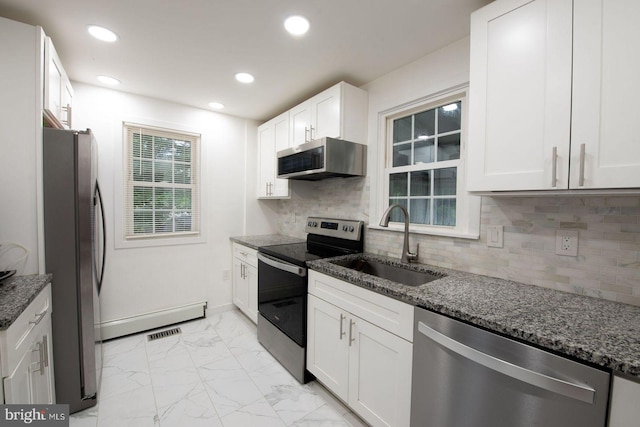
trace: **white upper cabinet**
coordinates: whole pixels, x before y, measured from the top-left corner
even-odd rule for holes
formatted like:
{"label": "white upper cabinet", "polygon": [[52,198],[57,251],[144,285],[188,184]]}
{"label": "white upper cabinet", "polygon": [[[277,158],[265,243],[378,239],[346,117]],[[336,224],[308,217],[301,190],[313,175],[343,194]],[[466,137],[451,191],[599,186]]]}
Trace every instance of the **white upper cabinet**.
{"label": "white upper cabinet", "polygon": [[289,111],[282,114],[258,127],[258,171],[257,198],[289,198],[289,181],[285,179],[277,179],[277,151],[285,149],[289,147]]}
{"label": "white upper cabinet", "polygon": [[582,0],[574,2],[573,85],[573,96],[570,188],[613,188],[640,187],[640,78],[640,25],[640,2],[615,0]]}
{"label": "white upper cabinet", "polygon": [[346,83],[341,82],[318,94],[290,110],[290,146],[295,146],[324,137],[338,138],[362,144],[366,144],[367,108],[368,97],[367,92]]}
{"label": "white upper cabinet", "polygon": [[636,24],[640,18],[640,5],[616,0],[581,0],[574,3],[570,0],[498,0],[472,14],[471,35],[471,51],[468,190],[473,191],[511,191],[625,188],[640,187],[640,132],[636,131],[640,105],[631,102],[640,94],[640,59],[631,53],[638,49],[640,31]]}
{"label": "white upper cabinet", "polygon": [[72,126],[72,112],[73,90],[67,75],[58,56],[50,37],[46,37],[44,66],[45,64],[44,81],[44,109],[43,113],[47,121],[54,127],[70,129]]}

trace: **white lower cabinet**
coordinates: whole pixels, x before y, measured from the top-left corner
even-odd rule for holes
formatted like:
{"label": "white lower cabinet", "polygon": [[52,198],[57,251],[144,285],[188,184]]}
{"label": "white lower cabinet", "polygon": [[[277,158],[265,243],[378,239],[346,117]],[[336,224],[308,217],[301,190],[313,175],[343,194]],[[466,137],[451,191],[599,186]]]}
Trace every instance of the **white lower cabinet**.
{"label": "white lower cabinet", "polygon": [[[378,326],[366,319],[346,309],[350,307],[365,314],[365,307],[379,304],[386,309],[400,304],[401,323],[413,323],[413,307],[311,270],[309,276],[307,360],[307,369],[332,392],[350,406],[356,413],[373,426],[409,426],[412,358],[412,343]],[[342,298],[326,298],[329,293],[321,291],[325,284],[337,285],[336,289],[343,288],[356,288],[358,295],[352,295],[346,300]],[[317,289],[327,300],[317,297],[311,293]]]}
{"label": "white lower cabinet", "polygon": [[47,285],[34,300],[7,330],[0,333],[0,342],[4,396],[4,404],[52,404],[54,400],[54,393],[51,338],[52,334],[51,313],[51,285]]}
{"label": "white lower cabinet", "polygon": [[257,281],[257,250],[234,243],[233,246],[233,281],[232,285],[233,303],[255,323],[257,322]]}
{"label": "white lower cabinet", "polygon": [[610,410],[609,427],[637,427],[640,419],[640,383],[631,381],[614,375],[612,385],[611,401]]}

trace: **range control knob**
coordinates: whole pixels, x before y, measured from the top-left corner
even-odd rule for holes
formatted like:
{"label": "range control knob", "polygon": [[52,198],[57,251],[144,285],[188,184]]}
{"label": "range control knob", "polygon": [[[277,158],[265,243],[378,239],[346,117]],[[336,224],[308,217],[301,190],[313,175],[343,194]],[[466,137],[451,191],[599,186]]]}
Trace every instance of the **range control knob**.
{"label": "range control knob", "polygon": [[354,232],[355,229],[354,226],[350,226],[349,228],[349,232]]}
{"label": "range control knob", "polygon": [[347,227],[345,224],[342,228],[343,231],[346,232],[348,228]]}

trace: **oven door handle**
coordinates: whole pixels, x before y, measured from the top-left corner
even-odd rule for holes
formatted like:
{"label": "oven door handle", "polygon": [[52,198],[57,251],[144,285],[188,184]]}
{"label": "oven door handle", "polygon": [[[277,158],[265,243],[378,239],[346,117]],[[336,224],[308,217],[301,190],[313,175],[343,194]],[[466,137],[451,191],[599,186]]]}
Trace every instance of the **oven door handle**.
{"label": "oven door handle", "polygon": [[258,260],[263,262],[268,265],[277,269],[285,271],[296,275],[300,277],[306,277],[307,273],[306,269],[287,262],[282,261],[262,253],[258,253],[257,256]]}

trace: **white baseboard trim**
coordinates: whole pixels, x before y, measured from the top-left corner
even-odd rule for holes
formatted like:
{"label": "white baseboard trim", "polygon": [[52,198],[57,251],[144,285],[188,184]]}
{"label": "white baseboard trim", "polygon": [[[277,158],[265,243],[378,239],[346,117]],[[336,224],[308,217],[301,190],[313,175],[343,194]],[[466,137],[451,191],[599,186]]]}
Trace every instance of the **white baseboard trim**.
{"label": "white baseboard trim", "polygon": [[158,311],[101,323],[102,331],[102,339],[106,340],[161,327],[197,318],[204,317],[207,305],[206,301],[196,303]]}
{"label": "white baseboard trim", "polygon": [[232,303],[227,303],[229,304],[219,305],[221,306],[212,307],[208,305],[206,309],[206,316],[208,317],[212,315],[221,313],[234,310],[237,310],[237,307]]}

